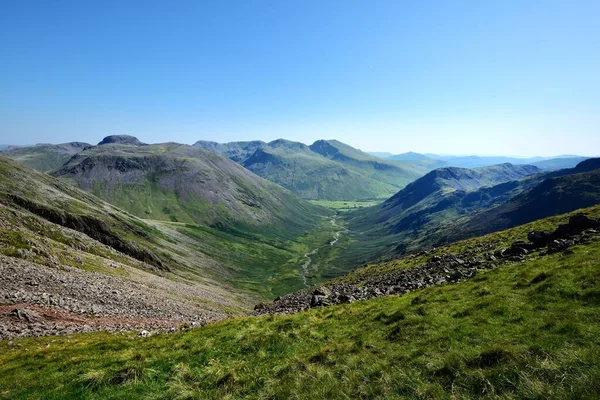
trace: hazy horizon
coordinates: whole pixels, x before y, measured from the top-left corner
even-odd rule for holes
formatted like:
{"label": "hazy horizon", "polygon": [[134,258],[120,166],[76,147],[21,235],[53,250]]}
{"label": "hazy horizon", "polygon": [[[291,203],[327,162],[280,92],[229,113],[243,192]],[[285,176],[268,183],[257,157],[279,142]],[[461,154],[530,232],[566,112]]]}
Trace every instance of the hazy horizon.
{"label": "hazy horizon", "polygon": [[600,12],[600,3],[592,1],[468,2],[431,4],[396,1],[332,1],[293,2],[205,2],[183,1],[172,4],[154,1],[83,3],[67,1],[6,3],[0,16],[0,49],[5,56],[0,81],[0,143],[18,145],[80,141],[94,144],[110,134],[129,134],[149,143],[172,141],[191,144],[200,139],[220,142],[285,139],[307,143],[331,137],[367,152],[499,155],[526,157],[568,154],[592,155],[600,153],[600,27],[595,18]]}

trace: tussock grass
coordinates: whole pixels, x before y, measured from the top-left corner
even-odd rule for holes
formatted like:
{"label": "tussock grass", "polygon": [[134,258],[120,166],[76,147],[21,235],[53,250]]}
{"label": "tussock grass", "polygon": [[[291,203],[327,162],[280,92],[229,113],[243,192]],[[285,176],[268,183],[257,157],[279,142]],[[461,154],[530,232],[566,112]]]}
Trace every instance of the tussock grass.
{"label": "tussock grass", "polygon": [[571,255],[558,254],[506,265],[462,283],[431,288],[398,297],[388,297],[350,304],[317,309],[294,315],[234,319],[179,334],[140,338],[99,333],[55,338],[26,339],[0,343],[0,393],[7,398],[58,398],[240,399],[393,399],[397,398],[444,399],[490,399],[509,398],[597,399],[600,394],[600,243],[575,246]]}

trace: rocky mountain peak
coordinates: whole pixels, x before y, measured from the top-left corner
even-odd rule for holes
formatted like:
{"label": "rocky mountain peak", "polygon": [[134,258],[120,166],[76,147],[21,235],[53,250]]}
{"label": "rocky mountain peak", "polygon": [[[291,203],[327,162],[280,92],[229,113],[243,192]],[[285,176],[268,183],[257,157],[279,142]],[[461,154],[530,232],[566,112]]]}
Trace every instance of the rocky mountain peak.
{"label": "rocky mountain peak", "polygon": [[98,143],[98,145],[113,144],[132,145],[137,146],[141,146],[146,144],[141,142],[135,137],[128,135],[112,135],[105,137],[102,141]]}

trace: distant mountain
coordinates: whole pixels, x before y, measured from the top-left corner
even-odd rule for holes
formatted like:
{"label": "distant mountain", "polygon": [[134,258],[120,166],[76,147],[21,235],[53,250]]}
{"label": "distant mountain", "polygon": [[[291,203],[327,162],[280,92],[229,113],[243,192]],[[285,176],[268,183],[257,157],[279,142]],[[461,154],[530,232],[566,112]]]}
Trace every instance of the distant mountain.
{"label": "distant mountain", "polygon": [[443,156],[432,154],[426,154],[427,157],[445,162],[449,166],[465,168],[474,168],[500,164],[505,163],[509,163],[517,165],[531,164],[545,159],[541,157],[527,158],[522,158],[498,156],[478,156],[474,155],[470,156]]}
{"label": "distant mountain", "polygon": [[520,158],[514,157],[492,156],[441,156],[433,154],[426,154],[427,157],[445,162],[447,166],[452,166],[468,168],[473,168],[498,164],[505,163],[509,163],[517,165],[535,165],[544,170],[568,168],[574,167],[578,163],[590,157],[567,155],[562,155],[551,157],[542,157]]}
{"label": "distant mountain", "polygon": [[195,142],[194,146],[223,155],[239,163],[253,172],[292,191],[305,199],[344,200],[362,200],[387,197],[417,178],[428,172],[431,168],[416,163],[389,161],[376,157],[335,140],[319,140],[309,146],[302,143],[281,139],[266,143],[261,141],[221,143],[202,141]]}
{"label": "distant mountain", "polygon": [[491,232],[549,216],[600,203],[599,159],[590,159],[581,163],[575,168],[544,172],[534,166],[505,164],[474,169],[465,169],[452,167],[435,170],[412,183],[382,204],[353,212],[349,217],[349,227],[356,240],[354,248],[347,251],[344,260],[365,260],[413,251]]}
{"label": "distant mountain", "polygon": [[385,159],[390,157],[394,155],[393,153],[385,152],[367,152],[368,154],[381,158]]}
{"label": "distant mountain", "polygon": [[98,145],[113,144],[131,145],[138,146],[147,145],[141,142],[135,137],[128,135],[111,135],[104,138]]}
{"label": "distant mountain", "polygon": [[70,142],[61,144],[37,144],[33,146],[24,146],[22,147],[10,146],[0,151],[0,155],[13,159],[39,171],[46,172],[50,171],[61,166],[73,156],[91,145],[90,144],[81,142]]}
{"label": "distant mountain", "polygon": [[173,143],[141,145],[136,141],[127,140],[126,144],[105,139],[98,145],[79,153],[60,168],[53,172],[53,176],[75,182],[81,188],[142,218],[211,224],[247,223],[253,225],[287,225],[290,230],[295,226],[312,225],[311,219],[317,212],[317,208],[280,187],[257,176],[228,159],[196,147]]}
{"label": "distant mountain", "polygon": [[11,145],[0,144],[0,150],[4,149],[10,146]]}
{"label": "distant mountain", "polygon": [[600,204],[600,158],[585,160],[572,169],[557,171],[529,190],[517,195],[501,205],[478,213],[472,216],[466,221],[459,224],[450,231],[443,233],[445,240],[456,240],[465,237],[473,237],[519,225],[549,216],[556,215],[578,209]]}
{"label": "distant mountain", "polygon": [[559,157],[541,161],[539,161],[532,164],[543,170],[555,170],[569,168],[573,168],[583,161],[584,161],[590,158],[586,157],[579,157],[581,156],[569,157]]}

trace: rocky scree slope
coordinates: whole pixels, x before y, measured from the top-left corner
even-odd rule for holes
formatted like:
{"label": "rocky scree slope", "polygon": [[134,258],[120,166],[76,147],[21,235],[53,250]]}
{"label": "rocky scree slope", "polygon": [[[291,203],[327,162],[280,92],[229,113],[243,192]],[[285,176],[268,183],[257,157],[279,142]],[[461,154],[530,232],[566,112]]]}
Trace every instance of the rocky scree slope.
{"label": "rocky scree slope", "polygon": [[[0,157],[0,304],[13,304],[21,310],[44,309],[43,315],[56,311],[62,319],[38,320],[30,327],[22,327],[26,321],[11,309],[4,309],[0,316],[0,337],[61,333],[89,329],[108,329],[174,327],[190,322],[202,323],[239,312],[256,300],[226,284],[223,278],[229,274],[220,264],[195,249],[193,244],[175,240],[168,231],[159,229],[82,191],[6,158]],[[86,322],[76,324],[73,319]]]}

